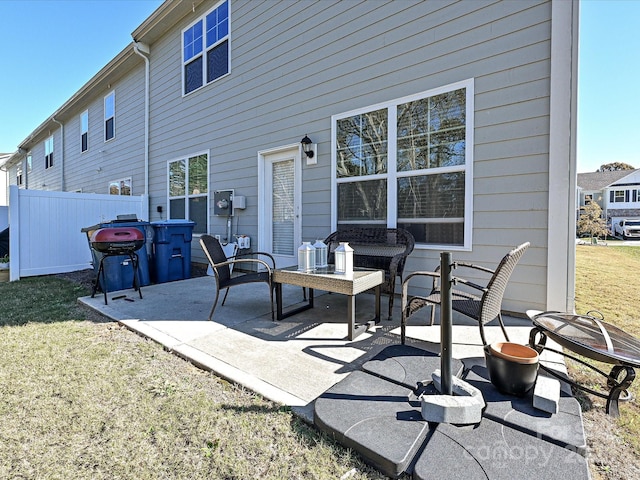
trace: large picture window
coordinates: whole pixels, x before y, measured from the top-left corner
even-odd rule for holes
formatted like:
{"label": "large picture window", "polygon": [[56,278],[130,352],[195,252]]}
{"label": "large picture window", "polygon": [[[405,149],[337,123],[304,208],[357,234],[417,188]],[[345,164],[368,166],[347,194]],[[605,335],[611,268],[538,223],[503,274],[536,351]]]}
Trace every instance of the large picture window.
{"label": "large picture window", "polygon": [[208,172],[209,156],[206,152],[185,158],[168,162],[169,219],[182,219],[193,220],[196,224],[193,233],[208,233]]}
{"label": "large picture window", "polygon": [[404,228],[412,232],[418,245],[464,249],[471,248],[472,214],[473,80],[467,80],[449,86],[396,100],[370,108],[334,116],[332,120],[335,193],[334,197],[335,228],[340,229],[361,225]]}
{"label": "large picture window", "polygon": [[229,36],[230,32],[229,9],[229,2],[226,0],[219,3],[211,10],[182,32],[183,89],[185,95],[229,73],[230,66],[229,59]]}

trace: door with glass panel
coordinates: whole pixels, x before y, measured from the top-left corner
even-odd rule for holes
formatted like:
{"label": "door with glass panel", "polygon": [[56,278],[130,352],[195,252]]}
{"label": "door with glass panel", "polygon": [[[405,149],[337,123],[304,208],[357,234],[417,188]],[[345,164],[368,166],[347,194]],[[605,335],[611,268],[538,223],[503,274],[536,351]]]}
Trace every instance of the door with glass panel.
{"label": "door with glass panel", "polygon": [[261,250],[271,253],[274,257],[278,268],[297,264],[297,249],[301,242],[301,209],[300,205],[301,191],[299,178],[301,174],[299,154],[299,148],[291,149],[264,154],[261,158],[262,172],[261,193],[262,203],[260,211]]}

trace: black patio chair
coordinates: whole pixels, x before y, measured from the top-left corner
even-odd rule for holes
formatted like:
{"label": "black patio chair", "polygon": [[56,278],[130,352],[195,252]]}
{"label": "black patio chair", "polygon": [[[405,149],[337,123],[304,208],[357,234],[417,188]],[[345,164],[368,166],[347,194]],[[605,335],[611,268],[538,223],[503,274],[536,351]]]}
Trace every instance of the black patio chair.
{"label": "black patio chair", "polygon": [[[275,260],[272,255],[262,252],[255,252],[237,255],[227,258],[218,240],[210,235],[202,235],[200,239],[200,244],[213,270],[216,281],[216,286],[215,299],[208,320],[212,320],[221,289],[227,289],[221,304],[224,305],[230,288],[239,285],[258,282],[268,283],[270,296],[272,321],[274,318],[274,306],[273,295],[272,272],[275,268]],[[240,273],[236,270],[233,276],[232,271],[233,267],[241,264],[249,265],[253,268],[257,268],[257,271],[244,272]],[[271,261],[269,262],[255,258],[247,258],[255,255],[259,255],[267,257]]]}
{"label": "black patio chair", "polygon": [[[510,277],[516,265],[531,243],[526,242],[510,251],[501,261],[495,270],[464,262],[454,262],[456,269],[454,275],[458,283],[480,292],[478,295],[457,289],[451,289],[452,303],[452,309],[478,322],[483,345],[487,344],[484,332],[483,326],[497,318],[506,340],[510,341],[502,319],[501,311],[502,299]],[[439,265],[435,272],[420,271],[409,274],[403,283],[402,293],[401,343],[405,344],[406,324],[409,317],[425,306],[431,306],[430,326],[434,324],[435,306],[441,304],[441,294]],[[410,281],[414,278],[428,276],[433,278],[433,286],[428,296],[420,296],[408,297],[408,289]],[[467,268],[491,274],[491,278],[485,287],[459,277],[457,273],[459,268]]]}
{"label": "black patio chair", "polygon": [[354,250],[354,266],[359,267],[385,270],[385,280],[381,287],[382,292],[389,295],[388,312],[388,318],[391,319],[395,293],[396,279],[402,284],[404,269],[407,257],[412,253],[415,245],[415,239],[409,231],[399,228],[361,227],[354,228],[333,232],[323,241],[328,247],[328,263],[334,263],[334,252],[341,242],[347,242]]}

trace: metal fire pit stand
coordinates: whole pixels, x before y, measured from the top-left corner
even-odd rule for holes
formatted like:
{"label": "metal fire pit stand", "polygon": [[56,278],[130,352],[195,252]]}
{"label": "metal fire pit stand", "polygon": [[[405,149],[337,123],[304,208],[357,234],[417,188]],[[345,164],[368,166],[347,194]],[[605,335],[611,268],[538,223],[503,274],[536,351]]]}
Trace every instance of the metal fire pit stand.
{"label": "metal fire pit stand", "polygon": [[138,255],[135,251],[131,251],[127,250],[126,252],[122,252],[104,253],[101,259],[92,292],[91,298],[94,298],[96,292],[99,284],[100,276],[102,273],[102,278],[103,284],[102,289],[103,289],[105,305],[108,305],[107,296],[107,286],[106,275],[104,267],[104,262],[106,258],[111,257],[127,255],[130,259],[133,270],[133,288],[138,291],[141,300],[143,298],[138,279],[138,264],[139,260]]}
{"label": "metal fire pit stand", "polygon": [[[618,401],[630,401],[631,395],[628,390],[635,378],[635,368],[640,368],[640,359],[637,355],[640,344],[638,340],[600,319],[588,315],[572,315],[555,312],[541,312],[536,315],[530,315],[534,323],[529,339],[529,345],[540,353],[545,350],[562,355],[588,367],[606,378],[608,393],[597,391],[576,382],[541,363],[540,367],[553,376],[576,388],[598,397],[606,399],[606,413],[614,417],[619,417]],[[572,352],[586,358],[608,364],[614,364],[609,374],[574,355],[546,346],[547,337],[551,339]],[[575,337],[576,330],[579,334],[592,333],[594,337]],[[548,319],[561,319],[557,324],[548,323]]]}

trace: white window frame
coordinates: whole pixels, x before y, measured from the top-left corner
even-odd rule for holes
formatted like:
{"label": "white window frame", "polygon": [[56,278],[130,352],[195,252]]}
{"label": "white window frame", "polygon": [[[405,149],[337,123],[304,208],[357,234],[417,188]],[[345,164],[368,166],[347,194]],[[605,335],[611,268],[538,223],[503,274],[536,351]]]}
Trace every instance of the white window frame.
{"label": "white window frame", "polygon": [[[131,177],[126,177],[126,178],[118,179],[119,180],[110,181],[108,185],[107,193],[111,195],[116,195],[133,196],[132,179]],[[128,185],[129,193],[122,193],[123,187]],[[117,189],[117,193],[112,193],[111,188],[114,184]]]}
{"label": "white window frame", "polygon": [[[104,129],[104,134],[103,138],[105,143],[115,139],[116,135],[116,121],[115,123],[116,116],[116,112],[115,91],[111,91],[109,94],[105,95],[103,104],[104,110],[104,121],[103,125]],[[113,98],[113,111],[110,116],[108,116],[107,107],[107,102],[109,98]],[[109,138],[107,138],[108,129],[107,128],[107,124],[109,120],[112,120],[112,136]]]}
{"label": "white window frame", "polygon": [[[204,232],[198,232],[194,230],[193,235],[198,236],[210,232],[210,197],[211,191],[210,170],[211,156],[210,149],[189,154],[171,159],[167,163],[167,219],[172,219],[171,206],[171,200],[180,199],[184,199],[185,203],[185,220],[190,220],[189,204],[189,200],[193,198],[206,198],[206,227]],[[203,193],[190,193],[189,178],[189,159],[196,157],[204,154],[207,158],[207,192]],[[171,196],[170,185],[170,168],[171,164],[180,161],[185,161],[185,195]]]}
{"label": "white window frame", "polygon": [[[387,179],[387,228],[397,228],[397,179],[404,177],[421,176],[426,174],[440,174],[459,171],[465,173],[464,228],[464,241],[462,245],[416,243],[416,249],[433,250],[470,251],[472,247],[473,217],[473,157],[474,135],[474,79],[472,78],[408,96],[373,105],[332,116],[332,142],[331,197],[332,201],[331,216],[332,231],[338,229],[338,210],[337,206],[338,184],[359,181]],[[398,105],[457,90],[462,88],[466,89],[465,123],[465,164],[461,166],[432,168],[427,170],[408,171],[396,172],[397,122],[396,114]],[[388,109],[388,132],[387,173],[375,175],[357,176],[337,178],[337,120],[382,109]]]}
{"label": "white window frame", "polygon": [[[181,61],[181,87],[182,97],[187,96],[202,89],[206,86],[215,82],[231,74],[231,0],[221,0],[204,14],[194,21],[181,31],[181,49],[180,53]],[[207,32],[206,17],[226,2],[227,3],[228,15],[228,31],[226,35],[210,46],[206,47],[206,38]],[[207,83],[207,53],[225,41],[228,41],[227,54],[227,73],[215,78]],[[202,23],[202,43],[200,52],[185,60],[184,56],[185,46],[185,33],[200,22]],[[186,93],[185,76],[185,67],[199,57],[202,57],[202,85]]]}
{"label": "white window frame", "polygon": [[[89,112],[90,111],[86,110],[80,114],[80,138],[81,154],[89,150],[88,138],[89,126]],[[82,148],[85,146],[85,142],[86,144],[86,148]],[[86,134],[86,139],[84,138]]]}
{"label": "white window frame", "polygon": [[32,169],[33,162],[32,157],[33,159],[32,154],[31,152],[28,152],[26,158],[26,167],[27,173],[29,173],[33,170]]}
{"label": "white window frame", "polygon": [[53,168],[54,145],[54,138],[52,134],[44,141],[45,161],[45,169]]}

